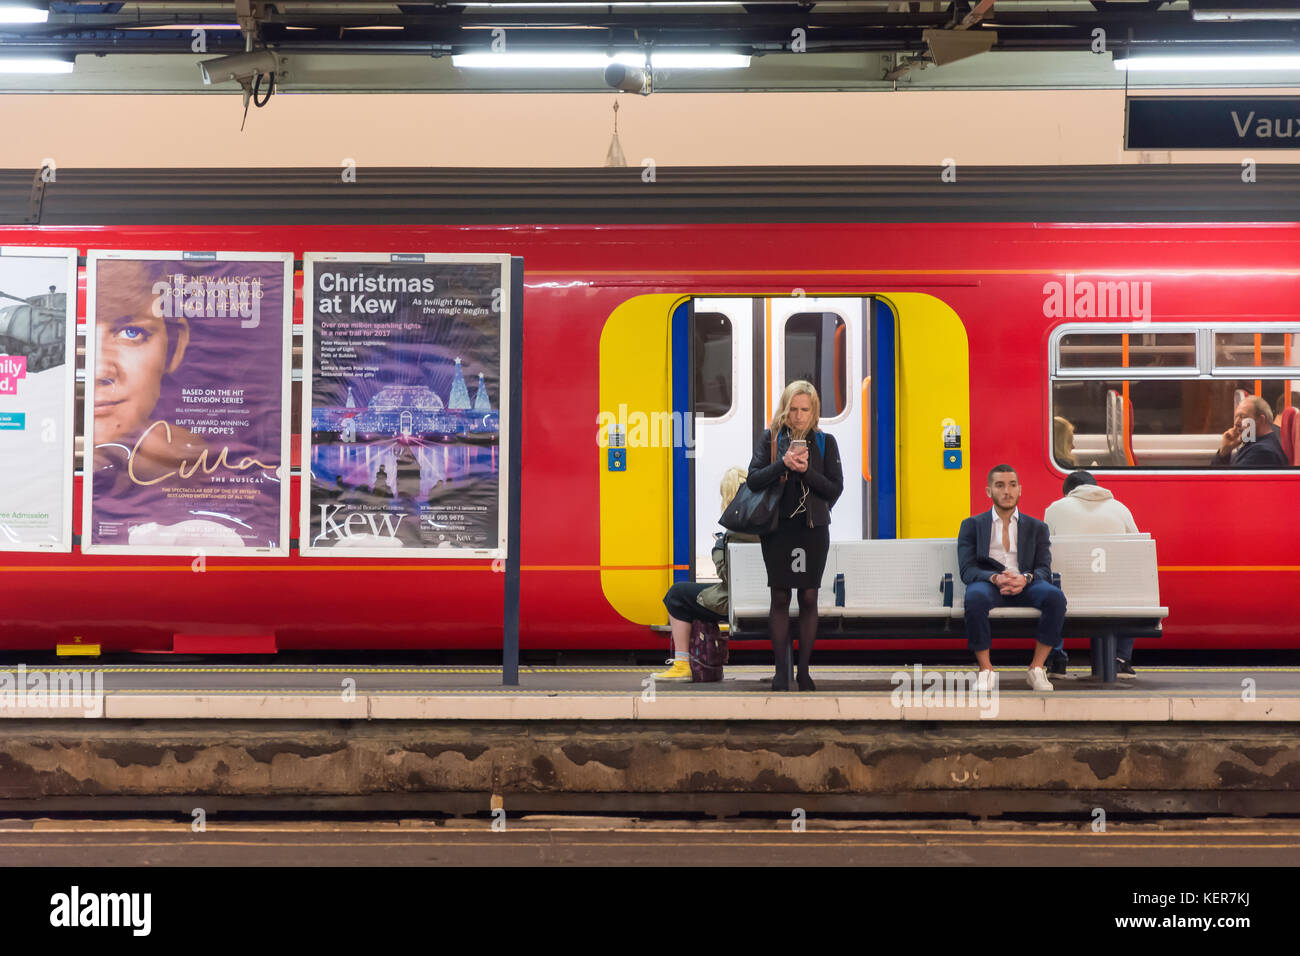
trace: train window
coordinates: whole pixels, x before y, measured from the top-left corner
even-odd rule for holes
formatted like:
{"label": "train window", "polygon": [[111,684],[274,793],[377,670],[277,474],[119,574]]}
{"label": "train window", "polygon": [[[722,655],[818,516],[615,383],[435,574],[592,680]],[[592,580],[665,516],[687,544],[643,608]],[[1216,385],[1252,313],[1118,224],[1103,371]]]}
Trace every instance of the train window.
{"label": "train window", "polygon": [[694,316],[693,345],[694,351],[694,414],[702,418],[722,418],[729,413],[733,404],[733,337],[731,320],[723,314],[711,312],[696,312]]}
{"label": "train window", "polygon": [[821,419],[831,419],[843,413],[847,405],[846,328],[843,319],[833,312],[808,312],[791,315],[786,321],[784,337],[785,378],[787,383],[801,379],[809,381],[817,388],[821,403]]}
{"label": "train window", "polygon": [[1300,366],[1300,334],[1288,332],[1215,332],[1214,337],[1215,367],[1222,368],[1268,367],[1275,368]]}
{"label": "train window", "polygon": [[[1233,425],[1234,410],[1242,396],[1255,394],[1256,380],[1220,378],[1152,379],[1055,381],[1052,386],[1053,458],[1064,471],[1076,468],[1161,468],[1206,469],[1220,446],[1222,433]],[[1259,393],[1277,416],[1286,408],[1298,404],[1300,395],[1291,389],[1300,383],[1275,378],[1259,380]]]}
{"label": "train window", "polygon": [[1068,333],[1062,337],[1059,347],[1059,369],[1163,368],[1197,368],[1195,332],[1168,332],[1096,333]]}

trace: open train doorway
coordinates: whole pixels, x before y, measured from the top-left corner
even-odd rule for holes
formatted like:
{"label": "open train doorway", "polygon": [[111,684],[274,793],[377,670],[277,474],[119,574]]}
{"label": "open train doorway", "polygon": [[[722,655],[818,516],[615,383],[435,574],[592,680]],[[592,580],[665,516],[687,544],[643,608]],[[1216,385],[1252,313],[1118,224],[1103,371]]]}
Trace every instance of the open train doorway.
{"label": "open train doorway", "polygon": [[715,577],[710,553],[721,505],[718,487],[726,470],[733,466],[748,467],[757,435],[770,423],[786,384],[801,379],[813,382],[821,398],[820,429],[835,436],[841,455],[846,486],[832,513],[831,540],[842,541],[894,536],[893,508],[888,504],[894,471],[894,399],[893,316],[886,304],[870,297],[697,297],[690,302],[688,359],[693,442],[691,548],[696,579]]}

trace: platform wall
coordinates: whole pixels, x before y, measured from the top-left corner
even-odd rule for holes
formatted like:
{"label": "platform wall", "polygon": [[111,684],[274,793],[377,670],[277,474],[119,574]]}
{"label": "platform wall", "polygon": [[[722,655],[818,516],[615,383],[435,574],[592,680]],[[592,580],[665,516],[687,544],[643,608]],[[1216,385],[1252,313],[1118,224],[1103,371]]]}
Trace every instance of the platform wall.
{"label": "platform wall", "polygon": [[[238,95],[0,95],[0,116],[13,135],[0,140],[0,167],[39,168],[48,157],[62,167],[239,166],[334,166],[349,158],[364,166],[604,166],[613,127],[612,94],[286,94],[276,96],[264,110],[250,109],[246,130],[240,132],[242,106]],[[959,165],[1112,164],[1151,162],[1241,162],[1243,156],[1219,150],[1145,154],[1122,149],[1124,91],[961,91],[618,95],[620,139],[628,165],[755,165],[941,164],[950,157]],[[1253,157],[1260,163],[1297,162],[1300,150],[1277,150]]]}

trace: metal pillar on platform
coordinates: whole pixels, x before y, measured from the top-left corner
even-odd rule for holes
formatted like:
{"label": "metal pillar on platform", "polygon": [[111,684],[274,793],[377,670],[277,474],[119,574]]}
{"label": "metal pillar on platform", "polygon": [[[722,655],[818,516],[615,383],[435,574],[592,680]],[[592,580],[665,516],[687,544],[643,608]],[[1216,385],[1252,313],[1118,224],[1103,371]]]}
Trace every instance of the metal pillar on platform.
{"label": "metal pillar on platform", "polygon": [[507,482],[507,545],[505,561],[502,682],[504,686],[519,686],[520,614],[522,426],[523,403],[522,399],[524,259],[512,256],[510,280],[509,353],[509,412]]}

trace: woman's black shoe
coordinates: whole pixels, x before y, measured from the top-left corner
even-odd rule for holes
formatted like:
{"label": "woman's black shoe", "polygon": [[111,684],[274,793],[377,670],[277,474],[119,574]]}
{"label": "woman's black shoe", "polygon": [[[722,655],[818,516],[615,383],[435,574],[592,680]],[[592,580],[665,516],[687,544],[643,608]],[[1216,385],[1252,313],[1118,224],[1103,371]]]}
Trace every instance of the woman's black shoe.
{"label": "woman's black shoe", "polygon": [[789,691],[789,677],[788,673],[779,673],[773,676],[771,683],[771,689],[775,692],[785,692]]}
{"label": "woman's black shoe", "polygon": [[797,686],[799,691],[815,691],[816,687],[808,671],[800,669],[797,675]]}

